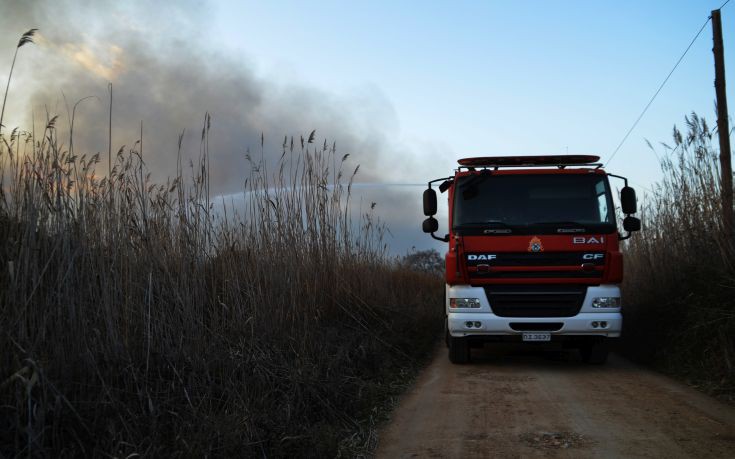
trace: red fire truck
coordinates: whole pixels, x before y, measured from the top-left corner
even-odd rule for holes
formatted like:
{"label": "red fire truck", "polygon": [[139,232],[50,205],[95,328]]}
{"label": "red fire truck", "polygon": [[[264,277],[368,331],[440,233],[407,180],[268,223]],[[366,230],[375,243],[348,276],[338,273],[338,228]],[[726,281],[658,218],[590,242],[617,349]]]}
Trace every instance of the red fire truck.
{"label": "red fire truck", "polygon": [[[620,336],[622,325],[620,284],[623,276],[623,258],[618,243],[640,229],[640,220],[630,214],[636,213],[636,195],[625,178],[604,172],[598,156],[576,155],[516,156],[462,158],[453,176],[430,181],[423,197],[424,214],[423,231],[448,244],[446,256],[446,339],[452,363],[467,363],[470,359],[470,348],[488,341],[559,342],[566,347],[578,348],[585,363],[605,363],[608,352],[608,339]],[[437,236],[437,194],[431,184],[437,184],[440,192],[447,192],[449,233],[442,237]],[[609,177],[625,181],[620,193],[623,233],[619,231]]]}

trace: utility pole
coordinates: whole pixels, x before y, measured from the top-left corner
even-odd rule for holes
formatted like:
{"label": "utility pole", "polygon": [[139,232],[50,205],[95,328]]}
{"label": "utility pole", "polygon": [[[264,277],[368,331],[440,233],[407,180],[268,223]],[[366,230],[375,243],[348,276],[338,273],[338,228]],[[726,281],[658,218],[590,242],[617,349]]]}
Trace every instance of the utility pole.
{"label": "utility pole", "polygon": [[733,194],[731,152],[729,134],[729,126],[726,93],[724,58],[724,51],[720,10],[716,9],[711,12],[711,17],[713,29],[713,49],[715,64],[715,82],[717,109],[717,121],[720,151],[722,216],[726,239],[731,245],[733,241]]}

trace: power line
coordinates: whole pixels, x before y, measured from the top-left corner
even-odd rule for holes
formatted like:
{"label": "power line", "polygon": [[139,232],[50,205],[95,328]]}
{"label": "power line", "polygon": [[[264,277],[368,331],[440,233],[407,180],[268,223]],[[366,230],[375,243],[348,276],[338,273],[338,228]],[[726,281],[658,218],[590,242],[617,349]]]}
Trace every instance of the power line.
{"label": "power line", "polygon": [[[709,16],[679,58],[676,63],[650,99],[643,110],[624,136],[613,152],[610,158],[605,164],[606,167],[612,160],[645,114],[665,85],[669,79],[693,45],[707,25],[711,19]],[[730,0],[727,0],[720,8],[724,7]]]}
{"label": "power line", "polygon": [[[627,132],[605,164],[605,166],[610,163],[639,122],[645,114],[657,96],[663,88],[671,76],[683,59],[699,36],[711,19],[710,15],[689,44],[676,63],[647,104],[639,116]],[[726,6],[731,0],[727,0],[717,9],[720,10]]]}

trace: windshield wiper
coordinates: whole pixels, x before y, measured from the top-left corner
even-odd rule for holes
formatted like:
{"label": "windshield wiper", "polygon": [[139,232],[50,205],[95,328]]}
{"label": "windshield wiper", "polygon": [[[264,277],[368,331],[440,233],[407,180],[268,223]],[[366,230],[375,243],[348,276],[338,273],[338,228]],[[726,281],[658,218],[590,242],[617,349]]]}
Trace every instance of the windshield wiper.
{"label": "windshield wiper", "polygon": [[574,221],[553,221],[549,222],[545,221],[546,222],[535,222],[528,226],[533,226],[537,225],[542,226],[557,226],[557,232],[578,232],[589,231],[589,226],[590,225]]}
{"label": "windshield wiper", "polygon": [[486,227],[488,228],[499,227],[502,229],[489,229],[485,232],[506,233],[512,232],[516,228],[504,222],[497,220],[488,220],[490,221],[467,222],[463,222],[455,227],[457,228],[476,227]]}
{"label": "windshield wiper", "polygon": [[463,222],[460,223],[459,226],[485,226],[496,225],[504,227],[511,227],[511,225],[499,220],[484,220],[486,221]]}
{"label": "windshield wiper", "polygon": [[540,222],[535,222],[531,224],[534,225],[548,225],[569,226],[586,226],[586,224],[584,223],[579,222],[575,221],[538,221]]}

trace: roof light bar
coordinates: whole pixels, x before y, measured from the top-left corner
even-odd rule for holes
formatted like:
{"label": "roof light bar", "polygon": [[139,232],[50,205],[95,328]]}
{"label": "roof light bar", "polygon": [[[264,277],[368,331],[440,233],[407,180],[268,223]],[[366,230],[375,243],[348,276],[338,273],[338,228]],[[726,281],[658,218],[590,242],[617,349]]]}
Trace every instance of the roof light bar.
{"label": "roof light bar", "polygon": [[592,155],[551,155],[547,156],[504,156],[463,158],[458,160],[459,166],[472,167],[511,167],[534,166],[556,166],[579,165],[592,165],[599,161],[600,157]]}

